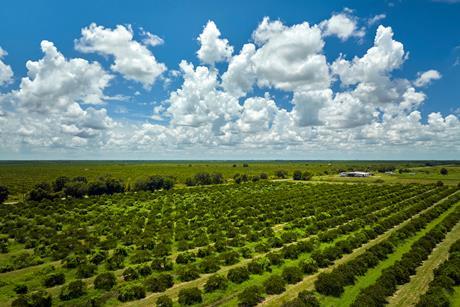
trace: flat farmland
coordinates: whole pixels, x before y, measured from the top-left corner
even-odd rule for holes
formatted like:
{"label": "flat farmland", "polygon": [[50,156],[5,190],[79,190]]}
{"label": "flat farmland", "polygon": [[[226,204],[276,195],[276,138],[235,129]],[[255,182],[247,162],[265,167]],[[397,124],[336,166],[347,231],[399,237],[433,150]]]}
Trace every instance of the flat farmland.
{"label": "flat farmland", "polygon": [[[295,170],[306,171],[312,174],[312,181],[339,182],[353,182],[418,183],[431,184],[440,180],[449,185],[457,185],[460,181],[460,166],[458,161],[447,162],[427,161],[249,161],[245,162],[241,161],[0,161],[0,184],[6,186],[10,192],[10,202],[24,199],[27,193],[37,184],[51,181],[60,176],[74,177],[79,176],[84,176],[89,180],[95,180],[99,177],[109,175],[122,180],[127,187],[134,184],[137,179],[150,175],[169,176],[174,178],[178,186],[185,184],[186,179],[193,176],[199,172],[218,173],[222,174],[225,180],[231,180],[237,174],[245,174],[250,177],[264,173],[271,179],[290,179]],[[338,176],[340,171],[369,171],[375,175],[370,178],[346,178]],[[444,175],[439,174],[442,168],[448,169],[448,173]],[[283,171],[285,175],[279,176],[278,171]]]}
{"label": "flat farmland", "polygon": [[[423,239],[435,245],[443,241],[460,219],[460,194],[457,187],[431,184],[347,184],[276,182],[264,180],[258,182],[178,188],[166,191],[117,193],[109,195],[24,202],[0,205],[0,239],[2,251],[0,255],[0,305],[28,306],[41,300],[56,306],[102,306],[109,305],[150,306],[154,305],[241,306],[303,306],[311,303],[329,306],[347,306],[366,295],[363,289],[373,285],[385,269],[393,266]],[[432,245],[423,243],[429,256]]]}

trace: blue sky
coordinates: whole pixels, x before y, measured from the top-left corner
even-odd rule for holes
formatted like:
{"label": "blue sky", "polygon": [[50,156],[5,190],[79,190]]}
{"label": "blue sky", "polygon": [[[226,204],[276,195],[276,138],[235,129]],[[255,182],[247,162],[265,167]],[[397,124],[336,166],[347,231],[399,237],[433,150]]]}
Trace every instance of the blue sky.
{"label": "blue sky", "polygon": [[[207,1],[110,1],[93,1],[68,2],[59,1],[9,1],[3,4],[0,13],[0,46],[7,54],[0,59],[14,72],[7,82],[0,83],[0,111],[4,113],[0,134],[12,141],[0,148],[0,158],[117,158],[151,158],[150,153],[165,150],[164,158],[200,158],[204,148],[209,154],[204,158],[232,158],[232,152],[238,152],[238,157],[259,158],[340,158],[344,134],[359,146],[378,143],[379,149],[359,153],[347,150],[347,158],[379,158],[383,150],[384,157],[410,159],[415,149],[417,158],[458,158],[459,149],[458,122],[460,99],[460,3],[456,1],[236,1],[227,2]],[[178,106],[181,115],[174,113],[176,101],[171,100],[172,93],[182,87],[185,73],[178,67],[181,61],[217,70],[217,93],[225,92],[220,83],[233,57],[238,55],[244,44],[254,44],[254,33],[266,16],[273,24],[278,20],[287,28],[307,22],[309,26],[321,28],[324,46],[317,54],[324,56],[331,70],[329,86],[314,90],[332,90],[330,108],[334,108],[333,101],[337,94],[352,91],[361,84],[370,84],[376,80],[344,81],[345,76],[332,72],[332,64],[341,54],[351,64],[354,56],[361,58],[373,47],[378,25],[391,28],[392,38],[403,45],[404,55],[397,67],[383,68],[378,74],[391,81],[388,86],[396,86],[397,81],[414,82],[424,71],[435,70],[440,76],[429,80],[423,86],[407,85],[401,91],[408,93],[411,86],[425,98],[398,115],[387,106],[375,104],[372,111],[361,101],[370,113],[362,117],[375,118],[357,125],[345,124],[340,127],[332,123],[346,119],[327,119],[321,112],[322,106],[312,110],[310,105],[302,116],[301,102],[295,103],[292,97],[307,89],[292,86],[284,87],[278,81],[258,75],[252,89],[235,98],[242,109],[224,113],[206,110],[203,116],[195,114],[194,106]],[[28,74],[27,61],[39,61],[44,55],[40,45],[43,40],[50,41],[66,60],[80,58],[99,65],[111,78],[109,84],[102,86],[101,103],[90,103],[74,96],[53,96],[79,105],[82,112],[104,109],[111,123],[99,129],[62,120],[64,126],[51,128],[38,124],[33,127],[25,127],[29,117],[43,116],[43,111],[29,108],[28,94],[21,95],[21,79]],[[110,31],[121,25],[132,32],[132,41],[142,42],[148,32],[161,38],[164,42],[156,46],[146,46],[156,62],[167,67],[155,79],[153,86],[126,75],[126,70],[113,70],[114,56],[92,44],[92,51],[83,51],[75,46],[82,37],[82,30],[93,23]],[[269,97],[277,107],[275,119],[283,109],[292,117],[305,117],[297,135],[280,142],[285,135],[263,136],[278,120],[261,123],[263,128],[252,127],[254,118],[244,125],[242,118],[245,100],[252,97]],[[232,49],[232,55],[211,63],[197,57],[197,52],[203,44],[197,39],[209,21],[213,21],[220,33],[219,39],[225,40]],[[422,135],[413,136],[413,142],[403,142],[403,132],[409,130],[383,120],[385,113],[406,120],[413,111],[420,112],[419,124],[428,130]],[[327,25],[319,25],[339,13],[353,21],[355,28],[344,40],[336,33],[327,34]],[[190,127],[202,131],[206,124],[216,128],[215,117],[219,117],[219,132],[212,135],[188,135],[189,143],[179,139],[184,132],[177,128]],[[376,140],[369,136],[377,124],[382,131],[397,129],[400,136]],[[450,115],[449,123],[440,128],[428,124],[428,115],[439,112],[443,121]],[[58,122],[69,115],[69,109],[56,110],[50,107],[48,118],[55,116]],[[183,123],[180,116],[213,118],[206,122]],[[273,111],[265,101],[262,106],[257,106],[258,118]],[[442,133],[450,135],[450,144],[441,144],[437,138],[445,137]],[[222,119],[243,129],[223,128]],[[50,135],[52,129],[79,132]],[[402,103],[404,93],[390,102],[395,106]],[[161,104],[160,115],[152,117],[153,108]],[[238,134],[222,141],[222,136],[229,133]],[[258,148],[265,148],[269,154],[261,156]],[[371,25],[369,19],[381,15],[380,19]],[[138,140],[135,146],[126,142],[134,139]],[[165,144],[164,139],[173,139],[177,137],[174,141]],[[38,134],[43,140],[36,143]],[[184,109],[193,113],[184,115]],[[22,127],[26,133],[17,133]],[[61,94],[64,89],[54,89]],[[260,50],[265,46],[256,44]],[[215,136],[220,139],[208,141]],[[156,137],[145,137],[152,133]]]}

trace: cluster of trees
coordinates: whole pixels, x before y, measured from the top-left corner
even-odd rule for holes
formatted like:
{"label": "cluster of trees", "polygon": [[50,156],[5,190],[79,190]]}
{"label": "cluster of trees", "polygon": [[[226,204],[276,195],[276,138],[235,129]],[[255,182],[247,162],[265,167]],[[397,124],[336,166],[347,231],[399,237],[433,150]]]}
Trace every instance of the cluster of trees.
{"label": "cluster of trees", "polygon": [[[10,263],[0,266],[0,273],[2,273],[20,269],[31,266],[36,265],[42,264],[45,262],[37,255],[32,254],[34,253],[28,252],[22,252],[17,255],[11,257]],[[8,252],[8,243],[5,239],[2,244],[0,244],[4,250]]]}
{"label": "cluster of trees", "polygon": [[138,300],[144,298],[146,294],[145,289],[142,285],[138,284],[126,284],[121,286],[118,290],[118,298],[121,302],[125,302],[134,300]]}
{"label": "cluster of trees", "polygon": [[293,173],[293,180],[310,180],[312,178],[312,174],[310,172],[306,171],[303,172],[299,170],[295,170]]}
{"label": "cluster of trees", "polygon": [[[191,177],[186,178],[185,183],[188,186],[206,185],[217,184],[222,184],[226,182],[222,174],[220,173],[212,173],[200,172]],[[245,182],[250,182],[248,181],[256,182],[260,180],[264,180],[268,179],[268,175],[265,173],[261,173],[258,175],[254,175],[242,174],[238,173],[233,176],[233,181],[238,184]]]}
{"label": "cluster of trees", "polygon": [[52,299],[51,295],[47,292],[43,290],[39,290],[27,294],[23,294],[13,301],[11,306],[14,307],[33,307],[37,306],[44,307],[51,307],[52,305]]}
{"label": "cluster of trees", "polygon": [[194,288],[188,288],[180,290],[178,296],[178,300],[179,304],[183,306],[187,306],[201,303],[202,301],[202,294],[201,290],[196,287],[192,287]]}
{"label": "cluster of trees", "polygon": [[186,178],[185,184],[188,186],[207,185],[216,184],[220,184],[224,183],[224,179],[222,174],[220,173],[212,173],[212,174],[205,172],[200,172],[191,177]]}
{"label": "cluster of trees", "polygon": [[[88,182],[87,178],[82,176],[71,178],[64,176],[62,176],[55,179],[51,184],[46,182],[36,184],[32,190],[28,194],[28,200],[41,201],[45,199],[51,200],[58,198],[66,197],[81,198],[85,196],[108,195],[112,195],[116,193],[121,193],[126,192],[127,188],[121,179],[117,179],[110,176],[101,177],[94,181]],[[175,181],[173,177],[151,176],[150,177],[138,179],[130,189],[134,191],[147,191],[151,192],[162,189],[169,190],[173,188]],[[1,186],[0,188],[0,198],[1,196]]]}
{"label": "cluster of trees", "polygon": [[85,284],[82,280],[78,279],[73,281],[72,281],[63,287],[62,288],[59,297],[61,300],[65,301],[77,298],[83,296],[86,292],[86,288]]}
{"label": "cluster of trees", "polygon": [[[402,258],[383,271],[381,275],[374,284],[361,290],[353,305],[357,307],[370,305],[373,306],[379,306],[387,303],[386,298],[392,295],[396,290],[398,285],[404,284],[410,281],[410,277],[416,273],[416,268],[421,265],[423,261],[427,259],[435,246],[445,238],[446,233],[456,225],[460,218],[460,210],[450,214],[426,234],[412,245],[410,251],[404,254]],[[460,271],[457,269],[457,273]]]}
{"label": "cluster of trees", "polygon": [[396,169],[397,168],[393,165],[385,165],[377,167],[377,172],[382,173],[390,172],[394,172]]}
{"label": "cluster of trees", "polygon": [[98,180],[89,183],[86,177],[80,176],[71,179],[64,176],[62,176],[55,179],[51,184],[46,182],[36,184],[32,190],[28,194],[28,200],[41,201],[45,199],[53,200],[51,199],[66,197],[81,198],[88,194],[90,196],[95,195],[102,195],[104,194],[111,195],[115,193],[121,193],[126,190],[122,181],[108,176],[99,178]]}
{"label": "cluster of trees", "polygon": [[286,178],[288,176],[288,172],[285,170],[279,170],[275,171],[275,177],[282,179]]}
{"label": "cluster of trees", "polygon": [[246,174],[242,174],[236,173],[233,178],[234,182],[238,184],[249,181],[256,182],[260,180],[266,180],[268,179],[268,175],[265,173],[261,173],[258,175],[254,175],[250,176]]}
{"label": "cluster of trees", "polygon": [[0,204],[1,204],[7,200],[9,195],[9,191],[7,187],[2,185],[0,185]]}
{"label": "cluster of trees", "polygon": [[134,186],[134,190],[137,191],[148,191],[152,192],[158,190],[164,189],[165,190],[169,190],[173,188],[175,184],[175,182],[174,178],[170,177],[164,177],[155,175],[144,179],[139,179],[135,182]]}
{"label": "cluster of trees", "polygon": [[434,279],[430,282],[429,287],[426,293],[420,297],[419,301],[416,306],[419,307],[444,306],[450,306],[450,294],[454,291],[454,287],[460,285],[460,240],[458,240],[450,247],[448,259],[442,263],[439,267],[434,270]]}

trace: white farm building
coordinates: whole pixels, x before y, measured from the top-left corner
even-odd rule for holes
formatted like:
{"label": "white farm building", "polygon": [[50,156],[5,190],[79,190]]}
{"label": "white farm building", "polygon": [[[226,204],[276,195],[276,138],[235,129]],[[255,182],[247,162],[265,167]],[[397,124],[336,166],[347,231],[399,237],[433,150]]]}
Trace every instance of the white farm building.
{"label": "white farm building", "polygon": [[368,172],[354,171],[350,172],[341,172],[340,175],[342,177],[367,177],[372,176],[372,174]]}

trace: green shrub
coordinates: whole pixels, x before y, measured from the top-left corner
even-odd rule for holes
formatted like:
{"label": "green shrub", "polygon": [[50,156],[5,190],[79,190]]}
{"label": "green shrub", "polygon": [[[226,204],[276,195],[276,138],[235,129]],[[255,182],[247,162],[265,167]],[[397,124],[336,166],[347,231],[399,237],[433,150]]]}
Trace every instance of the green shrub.
{"label": "green shrub", "polygon": [[298,299],[299,299],[306,305],[304,306],[315,307],[319,307],[320,305],[318,300],[313,291],[304,290],[298,293]]}
{"label": "green shrub", "polygon": [[47,292],[43,290],[38,290],[25,295],[22,295],[18,298],[13,301],[11,306],[14,307],[51,307],[52,305],[52,299],[51,295]]}
{"label": "green shrub", "polygon": [[63,259],[62,262],[64,267],[67,268],[76,268],[80,265],[85,263],[86,260],[85,257],[84,257],[80,255],[70,255]]}
{"label": "green shrub", "polygon": [[198,265],[201,273],[212,273],[218,271],[220,268],[218,260],[214,257],[212,256],[211,256],[204,258]]}
{"label": "green shrub", "polygon": [[105,251],[97,251],[91,256],[90,261],[92,263],[96,265],[99,265],[103,261],[105,260],[107,256],[107,252]]}
{"label": "green shrub", "polygon": [[284,292],[285,290],[285,286],[286,282],[285,281],[281,276],[277,275],[272,275],[262,284],[264,284],[265,292],[268,294],[280,294]]}
{"label": "green shrub", "polygon": [[19,284],[14,287],[14,290],[17,295],[18,294],[26,294],[28,292],[28,288],[27,285],[23,284]]}
{"label": "green shrub", "polygon": [[173,268],[173,264],[168,258],[164,257],[157,257],[159,258],[154,258],[151,263],[151,266],[152,270],[157,271],[171,271]]}
{"label": "green shrub", "polygon": [[148,265],[142,265],[138,267],[137,266],[137,270],[140,276],[144,276],[143,277],[151,275],[152,271],[151,267]]}
{"label": "green shrub", "polygon": [[321,273],[318,277],[318,278],[315,282],[315,287],[316,289],[320,294],[333,296],[338,297],[342,294],[344,290],[343,285],[343,281],[332,274],[326,273]]}
{"label": "green shrub", "polygon": [[116,278],[113,272],[105,272],[100,274],[95,278],[94,283],[94,287],[97,289],[111,290],[116,284]]}
{"label": "green shrub", "polygon": [[65,277],[64,273],[51,273],[44,278],[43,285],[48,288],[51,287],[53,287],[57,285],[61,285],[65,283]]}
{"label": "green shrub", "polygon": [[302,178],[302,172],[299,170],[295,170],[293,173],[293,180],[301,180]]}
{"label": "green shrub", "polygon": [[192,288],[181,289],[178,296],[179,298],[178,300],[180,305],[186,306],[195,304],[203,302],[202,301],[202,292],[196,287]]}
{"label": "green shrub", "polygon": [[272,252],[266,255],[269,260],[271,265],[279,265],[283,262],[281,254]]}
{"label": "green shrub", "polygon": [[145,297],[145,290],[143,286],[136,284],[127,284],[125,285],[124,285],[118,289],[118,299],[122,302],[124,302],[141,299]]}
{"label": "green shrub", "polygon": [[316,262],[312,259],[306,261],[302,261],[300,264],[300,267],[304,274],[310,274],[314,273],[318,271],[318,266]]}
{"label": "green shrub", "polygon": [[293,299],[283,303],[282,307],[305,307],[308,305],[305,305],[299,298],[295,298]]}
{"label": "green shrub", "polygon": [[259,303],[263,301],[262,289],[260,286],[254,285],[252,286],[246,287],[238,296],[238,301],[239,301],[238,305],[241,307],[250,307],[255,306]]}
{"label": "green shrub", "polygon": [[217,290],[223,290],[227,288],[227,285],[228,281],[225,277],[221,275],[216,274],[211,276],[210,276],[204,286],[205,292],[211,292]]}
{"label": "green shrub", "polygon": [[59,296],[61,300],[68,300],[76,298],[81,296],[85,294],[85,285],[83,281],[81,280],[74,280],[62,288]]}
{"label": "green shrub", "polygon": [[238,263],[239,259],[240,256],[238,252],[234,251],[228,251],[221,254],[221,258],[226,266]]}
{"label": "green shrub", "polygon": [[106,266],[108,270],[115,270],[124,268],[124,256],[119,254],[114,254],[114,255],[107,259]]}
{"label": "green shrub", "polygon": [[96,274],[97,269],[97,265],[85,263],[78,266],[76,274],[77,278],[87,278],[91,277]]}
{"label": "green shrub", "polygon": [[289,284],[294,284],[301,281],[303,278],[303,274],[299,267],[295,266],[288,266],[283,269],[282,274],[283,279]]}
{"label": "green shrub", "polygon": [[247,270],[252,274],[263,274],[265,270],[265,265],[264,263],[259,261],[254,260],[250,262],[249,262],[247,266]]}
{"label": "green shrub", "polygon": [[182,281],[190,281],[199,278],[200,275],[199,272],[196,267],[192,266],[187,266],[182,268],[178,271],[179,279]]}
{"label": "green shrub", "polygon": [[239,268],[234,268],[228,271],[227,276],[228,280],[229,280],[235,283],[239,284],[249,279],[249,274],[248,270],[244,267],[237,267]]}
{"label": "green shrub", "polygon": [[161,307],[171,307],[173,306],[173,302],[171,298],[166,295],[163,295],[159,297],[158,298],[156,301],[156,306]]}
{"label": "green shrub", "polygon": [[157,276],[151,276],[145,279],[144,284],[144,285],[148,291],[155,292],[162,292],[169,288],[173,286],[174,284],[173,276],[169,274],[161,274]]}
{"label": "green shrub", "polygon": [[134,268],[130,267],[129,267],[123,271],[122,275],[124,280],[126,281],[130,281],[135,280],[139,278],[139,274],[138,273]]}

